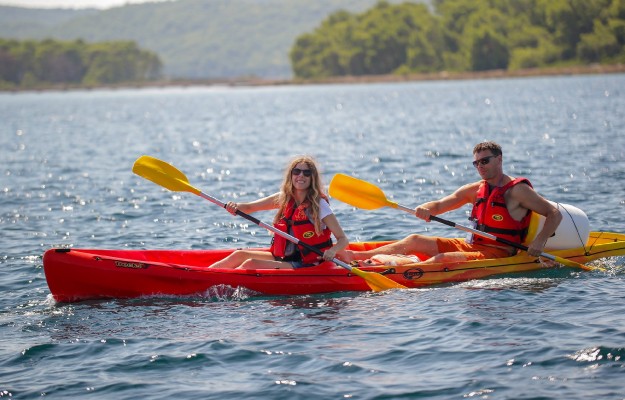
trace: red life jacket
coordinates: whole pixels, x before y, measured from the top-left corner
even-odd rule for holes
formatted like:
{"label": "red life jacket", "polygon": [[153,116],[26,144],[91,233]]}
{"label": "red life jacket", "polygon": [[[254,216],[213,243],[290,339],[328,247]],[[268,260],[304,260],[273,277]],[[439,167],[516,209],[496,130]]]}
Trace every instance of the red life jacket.
{"label": "red life jacket", "polygon": [[[510,214],[506,205],[504,195],[506,191],[518,184],[523,183],[533,187],[527,178],[517,178],[501,187],[494,187],[491,193],[491,188],[484,180],[478,190],[477,198],[472,210],[470,219],[476,223],[476,229],[513,242],[522,243],[527,235],[532,213],[529,209],[527,213],[520,221],[515,220]],[[480,244],[484,244],[499,245],[498,242],[477,235],[473,235],[473,243]]]}
{"label": "red life jacket", "polygon": [[[284,232],[288,233],[303,242],[318,249],[322,252],[329,248],[333,245],[331,238],[331,231],[327,227],[322,231],[321,235],[317,235],[313,224],[309,219],[305,211],[309,204],[305,202],[296,207],[294,200],[290,200],[285,209],[281,218],[274,226]],[[271,252],[276,259],[296,260],[300,259],[296,256],[290,255],[285,255],[286,248],[289,241],[281,236],[276,234],[273,238],[270,249]],[[315,253],[303,246],[299,245],[297,247],[301,256],[301,260],[304,266],[312,266],[319,263],[318,259],[319,255]]]}

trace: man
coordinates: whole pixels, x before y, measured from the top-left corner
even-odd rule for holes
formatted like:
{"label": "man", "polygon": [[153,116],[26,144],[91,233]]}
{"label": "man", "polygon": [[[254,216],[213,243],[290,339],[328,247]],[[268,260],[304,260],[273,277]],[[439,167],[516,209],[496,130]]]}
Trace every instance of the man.
{"label": "man", "polygon": [[[532,211],[544,216],[545,221],[542,229],[528,246],[528,254],[538,257],[543,251],[547,239],[554,234],[562,218],[559,210],[534,191],[529,181],[524,178],[514,178],[503,173],[503,158],[501,146],[493,142],[484,142],[476,145],[473,150],[474,164],[482,180],[462,186],[453,193],[438,200],[425,203],[415,208],[415,216],[429,222],[430,215],[438,215],[458,208],[466,204],[473,204],[471,218],[477,229],[507,240],[520,243],[525,239]],[[369,259],[383,263],[392,263],[415,262],[400,256],[395,259],[378,255],[405,255],[416,253],[426,254],[430,258],[425,262],[453,262],[510,256],[516,254],[516,248],[476,235],[466,239],[455,239],[412,234],[406,238],[379,248],[366,251],[344,251],[338,256],[346,261]]]}

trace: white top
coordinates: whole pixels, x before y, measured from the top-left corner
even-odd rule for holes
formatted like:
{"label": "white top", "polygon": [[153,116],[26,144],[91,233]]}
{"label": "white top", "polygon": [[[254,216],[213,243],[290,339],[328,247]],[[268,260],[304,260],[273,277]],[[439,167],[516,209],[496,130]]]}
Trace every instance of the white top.
{"label": "white top", "polygon": [[[333,214],[333,212],[327,200],[321,198],[319,204],[319,217],[321,221],[321,228],[322,230],[326,229],[327,226],[323,223],[323,219],[329,215]],[[306,209],[306,214],[311,222],[312,220],[308,212],[308,209]]]}
{"label": "white top", "polygon": [[333,212],[329,204],[326,200],[322,198],[323,199],[320,199],[319,207],[320,205],[319,216],[322,221],[326,216],[333,214]]}

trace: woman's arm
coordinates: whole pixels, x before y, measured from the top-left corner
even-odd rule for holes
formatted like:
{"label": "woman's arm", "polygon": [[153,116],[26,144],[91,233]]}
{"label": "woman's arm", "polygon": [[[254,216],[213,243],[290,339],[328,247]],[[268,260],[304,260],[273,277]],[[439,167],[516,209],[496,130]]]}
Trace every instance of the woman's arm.
{"label": "woman's arm", "polygon": [[323,255],[323,259],[327,261],[331,260],[336,257],[336,253],[346,248],[349,243],[349,241],[338,221],[338,220],[334,214],[330,214],[321,220],[330,230],[336,239],[336,243],[332,247],[325,251]]}
{"label": "woman's arm", "polygon": [[278,203],[279,193],[276,193],[269,196],[255,200],[251,202],[242,202],[238,203],[234,202],[229,202],[226,204],[226,208],[230,213],[235,214],[237,209],[249,215],[250,214],[258,211],[262,211],[276,209],[278,208]]}

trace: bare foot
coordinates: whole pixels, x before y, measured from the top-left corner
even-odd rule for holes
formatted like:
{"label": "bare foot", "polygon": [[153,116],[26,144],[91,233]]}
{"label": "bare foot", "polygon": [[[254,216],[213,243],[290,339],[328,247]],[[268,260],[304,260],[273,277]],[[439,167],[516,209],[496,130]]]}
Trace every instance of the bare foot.
{"label": "bare foot", "polygon": [[398,266],[408,264],[422,262],[417,256],[409,255],[403,255],[395,254],[393,255],[379,254],[371,257],[371,258],[364,261],[364,264],[371,265],[375,265]]}
{"label": "bare foot", "polygon": [[552,268],[557,266],[558,265],[556,262],[549,259],[547,259],[543,257],[539,257],[539,261],[540,261],[542,267],[547,268]]}

